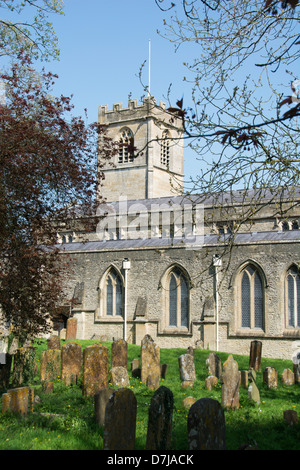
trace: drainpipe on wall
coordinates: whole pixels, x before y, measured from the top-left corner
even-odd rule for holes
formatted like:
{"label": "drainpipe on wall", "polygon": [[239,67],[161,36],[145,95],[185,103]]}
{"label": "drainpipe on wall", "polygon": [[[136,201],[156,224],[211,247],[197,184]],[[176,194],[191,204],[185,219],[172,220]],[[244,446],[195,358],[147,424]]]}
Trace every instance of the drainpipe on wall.
{"label": "drainpipe on wall", "polygon": [[126,340],[127,336],[127,280],[128,270],[130,269],[131,265],[130,260],[129,262],[128,258],[124,258],[122,268],[123,266],[124,274],[124,326],[123,337],[124,341],[128,341]]}
{"label": "drainpipe on wall", "polygon": [[216,299],[215,297],[216,303],[216,350],[219,351],[219,303],[218,282],[218,268],[222,266],[222,261],[221,256],[217,254],[213,256],[213,265],[215,268],[215,293]]}

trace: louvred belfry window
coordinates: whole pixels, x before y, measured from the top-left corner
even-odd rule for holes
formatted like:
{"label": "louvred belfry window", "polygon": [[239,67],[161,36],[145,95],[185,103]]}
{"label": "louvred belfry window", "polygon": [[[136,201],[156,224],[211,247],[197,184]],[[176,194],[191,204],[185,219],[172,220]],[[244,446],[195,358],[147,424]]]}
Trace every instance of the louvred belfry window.
{"label": "louvred belfry window", "polygon": [[133,162],[134,160],[134,139],[132,131],[128,128],[126,128],[121,131],[121,134],[119,142],[119,155],[118,162],[121,163],[126,163]]}

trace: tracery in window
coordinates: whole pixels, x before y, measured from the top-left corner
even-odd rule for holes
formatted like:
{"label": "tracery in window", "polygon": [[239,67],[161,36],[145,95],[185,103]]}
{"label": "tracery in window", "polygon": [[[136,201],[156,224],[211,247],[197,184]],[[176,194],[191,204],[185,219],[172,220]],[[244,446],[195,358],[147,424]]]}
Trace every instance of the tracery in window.
{"label": "tracery in window", "polygon": [[134,160],[134,137],[132,131],[128,128],[124,128],[121,132],[119,143],[119,155],[118,162],[120,163],[124,163],[133,162]]}
{"label": "tracery in window", "polygon": [[242,272],[240,278],[240,293],[241,315],[241,328],[255,328],[264,329],[264,288],[262,279],[258,269],[252,265],[248,265]]}
{"label": "tracery in window", "polygon": [[296,328],[296,327],[300,327],[300,275],[299,270],[295,267],[291,267],[287,272],[285,280],[285,308],[288,326]]}
{"label": "tracery in window", "polygon": [[183,272],[177,267],[171,270],[169,274],[168,281],[168,326],[172,327],[183,328],[188,328],[189,318],[189,293],[188,282]]}
{"label": "tracery in window", "polygon": [[106,316],[110,317],[119,316],[119,317],[123,315],[123,283],[122,279],[120,275],[114,267],[111,267],[107,272],[101,281],[100,286],[100,317]]}

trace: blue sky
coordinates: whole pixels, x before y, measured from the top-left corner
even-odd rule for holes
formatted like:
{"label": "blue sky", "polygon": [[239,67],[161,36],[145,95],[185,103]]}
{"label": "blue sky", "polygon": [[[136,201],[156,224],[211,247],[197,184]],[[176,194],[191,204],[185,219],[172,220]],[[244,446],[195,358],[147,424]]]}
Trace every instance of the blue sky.
{"label": "blue sky", "polygon": [[[82,115],[87,107],[89,121],[97,120],[99,105],[107,104],[110,110],[114,102],[122,102],[123,106],[127,106],[129,93],[135,99],[140,99],[144,92],[138,76],[141,65],[147,60],[143,70],[143,79],[148,85],[148,61],[149,39],[151,43],[151,94],[159,101],[166,101],[169,87],[171,83],[171,95],[173,104],[183,95],[187,101],[188,88],[182,80],[186,72],[183,63],[186,58],[187,49],[182,49],[175,53],[174,45],[157,34],[158,29],[163,31],[163,19],[168,17],[156,5],[154,0],[64,0],[64,16],[53,15],[51,19],[59,40],[60,60],[44,64],[46,68],[59,76],[54,90],[55,94],[73,95],[76,115]],[[188,148],[185,154],[185,171],[186,177],[195,172],[196,158]]]}

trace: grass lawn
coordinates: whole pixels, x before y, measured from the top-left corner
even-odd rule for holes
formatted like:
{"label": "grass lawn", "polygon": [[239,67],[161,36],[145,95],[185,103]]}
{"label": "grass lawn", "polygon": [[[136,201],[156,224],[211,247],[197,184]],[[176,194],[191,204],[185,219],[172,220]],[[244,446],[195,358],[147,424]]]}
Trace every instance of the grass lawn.
{"label": "grass lawn", "polygon": [[[0,450],[96,450],[102,448],[103,429],[96,424],[94,418],[94,399],[83,397],[81,383],[67,387],[57,378],[53,393],[45,394],[37,376],[33,385],[36,394],[40,399],[33,412],[26,417],[15,416],[10,413],[0,414]],[[235,450],[245,443],[257,445],[260,450],[300,450],[300,425],[288,426],[283,419],[283,411],[289,409],[296,410],[300,417],[300,384],[289,386],[283,386],[280,377],[285,368],[292,368],[292,361],[261,358],[261,372],[257,373],[256,382],[260,390],[261,402],[259,406],[248,401],[248,391],[240,387],[240,409],[225,411],[227,449]],[[187,410],[181,405],[184,398],[192,396],[196,399],[208,397],[221,401],[221,384],[219,383],[214,390],[208,391],[205,387],[205,379],[207,375],[206,360],[209,354],[208,350],[195,350],[195,363],[197,379],[192,389],[182,389],[179,374],[178,357],[187,351],[184,349],[161,349],[161,362],[169,365],[166,378],[160,382],[173,392],[174,398],[172,450],[188,450],[187,437]],[[137,378],[130,377],[131,388],[137,399],[136,450],[144,450],[146,440],[149,404],[154,391],[150,390]],[[278,389],[269,391],[262,383],[262,372],[268,366],[274,366],[278,372]],[[140,356],[140,346],[128,345],[128,371],[130,376],[130,364],[133,359]],[[238,363],[240,370],[248,370],[249,356],[232,355]],[[36,345],[36,358],[38,362],[42,350],[48,348],[45,340]],[[230,354],[218,353],[223,364]],[[94,341],[78,341],[83,348]],[[104,343],[110,350],[112,343]]]}

